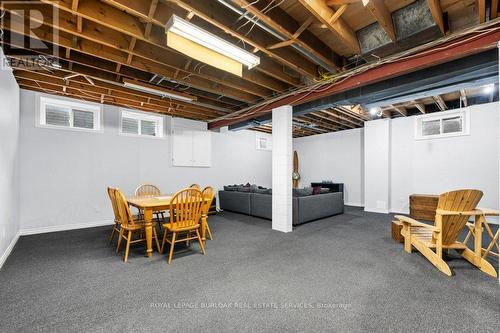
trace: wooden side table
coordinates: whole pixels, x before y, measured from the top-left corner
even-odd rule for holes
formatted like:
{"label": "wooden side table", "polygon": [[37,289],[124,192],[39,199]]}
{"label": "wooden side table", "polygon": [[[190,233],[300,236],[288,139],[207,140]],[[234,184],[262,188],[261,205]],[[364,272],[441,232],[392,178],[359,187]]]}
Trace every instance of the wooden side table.
{"label": "wooden side table", "polygon": [[435,219],[436,210],[438,205],[439,195],[417,194],[412,194],[409,198],[410,213],[410,217],[417,220],[434,221]]}

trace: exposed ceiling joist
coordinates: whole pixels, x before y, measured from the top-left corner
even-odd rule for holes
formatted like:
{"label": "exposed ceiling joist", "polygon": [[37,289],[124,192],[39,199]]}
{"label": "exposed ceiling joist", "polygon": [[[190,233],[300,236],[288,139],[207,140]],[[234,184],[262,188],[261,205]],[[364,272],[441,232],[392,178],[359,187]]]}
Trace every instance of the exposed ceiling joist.
{"label": "exposed ceiling joist", "polygon": [[324,0],[299,0],[301,4],[319,20],[329,29],[351,50],[353,54],[359,54],[361,53],[359,44],[356,36],[354,32],[342,18],[337,18],[332,24],[331,20],[336,17],[336,12],[332,8],[328,6]]}
{"label": "exposed ceiling joist", "polygon": [[433,17],[434,20],[437,25],[442,33],[445,34],[445,30],[443,16],[443,12],[441,7],[440,0],[427,0],[428,2],[429,8]]}
{"label": "exposed ceiling joist", "polygon": [[[285,40],[278,43],[276,45],[282,44],[284,46],[295,44],[299,46],[320,60],[318,65],[325,64],[321,66],[332,71],[339,69],[339,65],[330,59],[340,58],[330,50],[321,52],[317,51],[320,49],[324,50],[328,48],[322,41],[310,33],[307,33],[306,30],[315,18],[309,17],[304,23],[300,24],[287,14],[285,11],[278,7],[273,7],[271,11],[267,11],[264,15],[264,10],[268,9],[274,3],[269,0],[262,0],[257,2],[244,0],[232,0],[234,2],[270,27],[285,37]],[[299,37],[304,34],[303,38]]]}
{"label": "exposed ceiling joist", "polygon": [[443,99],[440,95],[436,95],[435,97],[434,95],[434,99],[436,103],[436,104],[442,112],[448,109],[448,107]]}
{"label": "exposed ceiling joist", "polygon": [[396,41],[396,36],[393,23],[391,14],[386,5],[385,4],[384,0],[369,0],[366,6],[377,20],[380,25],[384,30],[392,41]]}

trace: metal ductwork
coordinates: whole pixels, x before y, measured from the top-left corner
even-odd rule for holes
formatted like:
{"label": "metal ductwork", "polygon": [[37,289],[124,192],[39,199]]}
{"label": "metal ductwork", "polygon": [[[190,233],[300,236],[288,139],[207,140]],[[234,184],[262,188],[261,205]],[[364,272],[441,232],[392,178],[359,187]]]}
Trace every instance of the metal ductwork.
{"label": "metal ductwork", "polygon": [[392,19],[396,35],[396,41],[393,43],[379,23],[374,23],[357,31],[356,33],[360,44],[362,55],[369,60],[370,56],[382,57],[409,49],[421,44],[437,39],[443,36],[443,35],[433,18],[429,8],[427,0],[418,0],[392,13]]}

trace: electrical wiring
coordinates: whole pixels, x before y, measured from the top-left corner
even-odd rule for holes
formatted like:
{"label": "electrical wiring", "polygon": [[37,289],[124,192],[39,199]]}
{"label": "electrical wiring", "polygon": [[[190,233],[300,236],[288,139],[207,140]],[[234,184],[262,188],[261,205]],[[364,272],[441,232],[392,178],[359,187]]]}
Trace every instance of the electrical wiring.
{"label": "electrical wiring", "polygon": [[[453,34],[432,42],[427,43],[409,50],[401,52],[397,54],[359,67],[351,70],[339,73],[321,73],[319,78],[314,84],[303,87],[297,87],[289,92],[276,97],[267,99],[257,104],[224,116],[212,120],[212,122],[222,120],[237,120],[242,118],[261,114],[269,104],[294,95],[301,94],[298,98],[290,102],[291,106],[313,93],[320,92],[330,89],[332,85],[336,85],[341,83],[353,76],[357,75],[384,64],[421,57],[430,54],[447,49],[454,46],[462,44],[481,37],[491,32],[500,30],[500,27],[491,27],[500,23],[500,18],[483,24],[482,25]],[[466,39],[462,39],[454,43],[448,44],[447,43],[470,34],[474,34]],[[442,46],[430,49],[432,46],[446,44]]]}

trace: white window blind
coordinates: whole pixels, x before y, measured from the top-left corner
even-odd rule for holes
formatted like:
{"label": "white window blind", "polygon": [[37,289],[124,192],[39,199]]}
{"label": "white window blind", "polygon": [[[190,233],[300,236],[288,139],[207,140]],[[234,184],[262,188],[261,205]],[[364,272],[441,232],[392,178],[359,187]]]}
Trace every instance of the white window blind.
{"label": "white window blind", "polygon": [[458,110],[456,111],[446,111],[433,114],[418,116],[416,123],[416,139],[428,139],[453,136],[465,135],[469,135],[468,110]]}
{"label": "white window blind", "polygon": [[40,97],[39,119],[38,126],[45,127],[68,129],[91,131],[99,131],[101,128],[101,106],[90,103],[88,104],[68,100],[44,97]]}
{"label": "white window blind", "polygon": [[120,134],[125,135],[132,135],[150,137],[163,137],[163,116],[150,115],[142,113],[133,112],[122,110],[121,115],[121,121]]}

